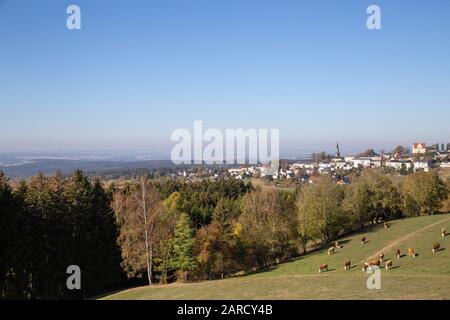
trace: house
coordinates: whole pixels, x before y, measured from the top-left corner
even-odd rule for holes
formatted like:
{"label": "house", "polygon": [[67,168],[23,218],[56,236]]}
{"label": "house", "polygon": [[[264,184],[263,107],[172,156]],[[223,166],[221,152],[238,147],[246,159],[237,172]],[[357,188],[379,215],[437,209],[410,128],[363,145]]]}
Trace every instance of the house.
{"label": "house", "polygon": [[375,157],[371,157],[371,166],[377,167],[381,167],[382,159],[382,157],[380,156],[373,156]]}
{"label": "house", "polygon": [[430,171],[429,170],[433,165],[431,161],[417,161],[415,162],[414,163],[414,171],[423,170],[426,172]]}
{"label": "house", "polygon": [[443,162],[440,164],[441,168],[450,168],[450,162]]}
{"label": "house", "polygon": [[346,166],[346,162],[344,161],[338,161],[334,162],[335,167],[339,169],[344,169]]}
{"label": "house", "polygon": [[427,150],[426,147],[426,143],[414,143],[412,149],[412,153],[415,154],[425,154]]}
{"label": "house", "polygon": [[404,165],[406,169],[410,169],[413,165],[414,164],[410,161],[392,160],[388,161],[387,160],[385,164],[387,167],[391,167],[397,170],[401,170],[402,166],[403,165]]}
{"label": "house", "polygon": [[344,156],[344,161],[348,163],[352,161],[354,161],[352,160],[356,157],[352,156],[346,156],[345,158]]}
{"label": "house", "polygon": [[350,161],[354,164],[353,165],[354,168],[363,167],[363,168],[370,167],[372,161],[370,157],[357,157]]}

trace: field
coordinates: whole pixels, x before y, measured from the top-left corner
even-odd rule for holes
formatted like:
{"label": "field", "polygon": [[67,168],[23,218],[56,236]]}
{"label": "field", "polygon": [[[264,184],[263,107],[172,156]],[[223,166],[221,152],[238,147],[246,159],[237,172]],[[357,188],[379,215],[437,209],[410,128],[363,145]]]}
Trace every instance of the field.
{"label": "field", "polygon": [[[384,229],[382,225],[371,228],[362,233],[352,235],[341,239],[342,248],[337,250],[334,255],[328,255],[326,249],[303,256],[292,262],[279,265],[268,270],[248,275],[220,280],[181,284],[177,283],[166,285],[140,287],[123,291],[105,297],[102,299],[450,299],[450,234],[442,239],[440,233],[441,227],[450,231],[450,214],[447,214],[391,221],[389,229]],[[393,269],[389,271],[381,270],[381,289],[367,290],[366,281],[370,275],[361,271],[362,262],[372,257],[378,256],[379,252],[384,252],[385,258],[393,260]],[[403,256],[399,259],[395,259],[394,250],[398,248],[404,255],[409,247],[413,247],[418,254],[417,258]],[[319,274],[318,267],[322,263],[329,264],[329,271]],[[436,253],[432,253],[432,245],[439,241],[442,249]],[[344,260],[352,260],[351,270],[344,270],[343,265]],[[362,236],[366,236],[368,242],[362,246],[360,240]]]}

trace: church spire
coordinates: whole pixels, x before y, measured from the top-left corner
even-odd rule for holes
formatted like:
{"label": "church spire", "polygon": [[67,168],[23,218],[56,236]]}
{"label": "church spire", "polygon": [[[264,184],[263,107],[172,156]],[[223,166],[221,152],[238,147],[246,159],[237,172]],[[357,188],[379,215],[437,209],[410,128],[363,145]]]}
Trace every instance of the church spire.
{"label": "church spire", "polygon": [[336,148],[336,152],[335,156],[338,158],[340,158],[340,154],[339,145],[337,141]]}

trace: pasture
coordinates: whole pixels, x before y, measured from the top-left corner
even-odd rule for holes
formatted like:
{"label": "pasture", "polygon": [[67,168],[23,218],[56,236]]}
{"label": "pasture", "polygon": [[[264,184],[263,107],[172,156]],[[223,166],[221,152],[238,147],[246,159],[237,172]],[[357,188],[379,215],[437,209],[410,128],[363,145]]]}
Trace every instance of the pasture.
{"label": "pasture", "polygon": [[[369,228],[363,232],[344,237],[339,242],[343,247],[335,250],[334,254],[328,256],[328,248],[302,256],[294,261],[278,265],[266,270],[246,275],[220,280],[139,287],[106,296],[102,299],[450,299],[450,233],[442,239],[440,230],[443,228],[450,232],[450,214],[445,214],[392,221],[389,228],[385,229],[382,224]],[[381,290],[369,290],[366,286],[366,281],[370,274],[362,272],[362,264],[369,259],[377,257],[382,251],[386,259],[391,259],[393,263],[391,271],[381,270]],[[318,273],[319,264],[328,264],[329,272]],[[413,247],[417,254],[416,258],[406,256],[409,247]],[[433,254],[432,247],[435,242],[440,243],[441,250]],[[344,271],[344,263],[347,259],[351,261],[351,268]],[[395,249],[401,249],[401,259],[395,257]],[[368,241],[361,245],[361,239],[364,235]]]}

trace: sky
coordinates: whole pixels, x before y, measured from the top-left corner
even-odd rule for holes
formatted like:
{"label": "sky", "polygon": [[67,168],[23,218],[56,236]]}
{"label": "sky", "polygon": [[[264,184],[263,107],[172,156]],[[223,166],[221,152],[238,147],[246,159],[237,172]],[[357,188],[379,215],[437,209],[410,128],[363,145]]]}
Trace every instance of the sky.
{"label": "sky", "polygon": [[[398,144],[409,145],[416,141],[447,143],[450,139],[450,1],[319,0],[315,1],[287,0],[148,0],[144,1],[76,0],[0,0],[0,152],[100,150],[166,152],[175,144],[170,141],[171,133],[178,128],[193,130],[194,121],[201,120],[206,128],[280,129],[281,154],[326,150],[333,151],[338,140],[344,154],[372,148],[388,150]],[[370,30],[366,27],[367,7],[376,3],[381,9],[381,30]],[[81,9],[81,30],[68,30],[66,7],[76,3]]]}

